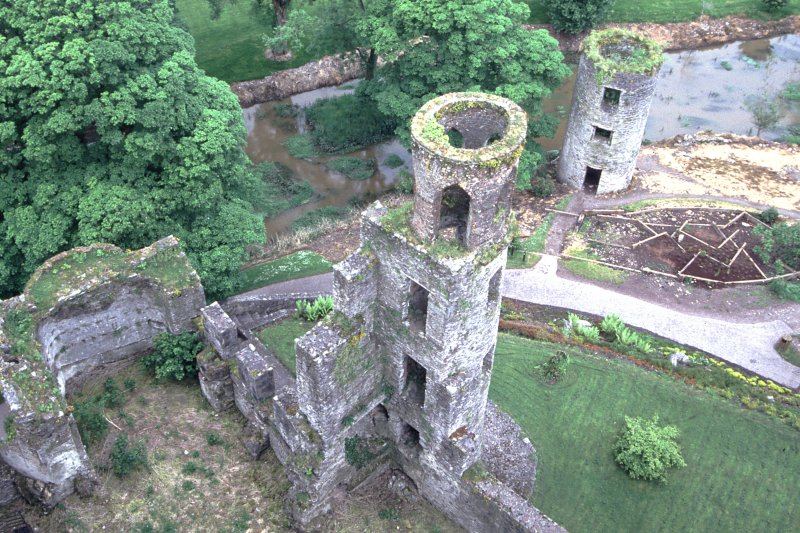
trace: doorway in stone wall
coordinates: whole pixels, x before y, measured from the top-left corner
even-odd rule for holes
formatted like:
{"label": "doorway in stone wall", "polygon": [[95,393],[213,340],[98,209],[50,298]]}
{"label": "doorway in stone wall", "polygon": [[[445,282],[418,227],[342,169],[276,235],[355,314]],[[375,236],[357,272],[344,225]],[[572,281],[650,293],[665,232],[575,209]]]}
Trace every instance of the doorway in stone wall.
{"label": "doorway in stone wall", "polygon": [[598,189],[602,173],[602,170],[587,166],[584,180],[583,185],[583,190],[591,194],[596,194]]}

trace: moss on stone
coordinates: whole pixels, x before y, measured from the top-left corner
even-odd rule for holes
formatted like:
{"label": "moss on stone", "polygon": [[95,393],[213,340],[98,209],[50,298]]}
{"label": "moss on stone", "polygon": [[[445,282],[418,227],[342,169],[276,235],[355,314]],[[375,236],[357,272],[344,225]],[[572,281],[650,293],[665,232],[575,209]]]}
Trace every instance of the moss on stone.
{"label": "moss on stone", "polygon": [[599,85],[621,73],[627,73],[649,75],[654,75],[663,63],[664,59],[663,49],[658,43],[636,32],[620,28],[610,28],[604,30],[592,32],[583,43],[583,50],[586,58],[592,61],[596,70],[597,80]]}

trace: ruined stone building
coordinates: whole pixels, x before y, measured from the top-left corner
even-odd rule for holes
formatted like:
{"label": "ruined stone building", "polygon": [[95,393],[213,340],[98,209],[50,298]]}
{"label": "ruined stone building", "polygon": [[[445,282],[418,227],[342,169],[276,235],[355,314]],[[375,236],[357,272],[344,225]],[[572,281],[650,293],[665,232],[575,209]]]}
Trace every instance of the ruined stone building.
{"label": "ruined stone building", "polygon": [[630,184],[644,133],[655,87],[657,74],[663,60],[662,49],[655,42],[633,32],[619,28],[593,32],[584,42],[573,95],[573,100],[562,150],[557,163],[558,181],[599,194],[625,190]]}
{"label": "ruined stone building", "polygon": [[[487,401],[500,313],[500,288],[509,239],[511,193],[527,127],[526,113],[510,100],[478,93],[455,93],[434,99],[420,109],[412,123],[414,169],[416,178],[414,201],[389,209],[376,202],[363,214],[361,247],[334,270],[335,312],[296,342],[296,378],[275,358],[274,353],[247,330],[285,315],[274,299],[259,301],[258,297],[235,298],[203,309],[205,334],[216,350],[201,357],[201,384],[213,406],[223,409],[234,402],[251,422],[251,450],[255,454],[270,445],[286,468],[293,485],[290,498],[293,515],[299,524],[308,524],[330,509],[335,488],[356,486],[371,475],[389,467],[403,469],[423,496],[460,524],[472,531],[517,531],[561,529],[528,503],[535,476],[535,452],[516,424]],[[457,131],[463,139],[463,148],[452,147],[447,134]],[[283,295],[285,302],[303,295]]]}
{"label": "ruined stone building", "polygon": [[99,244],[62,253],[46,261],[33,275],[20,296],[2,302],[0,306],[0,385],[0,459],[0,502],[12,500],[18,487],[27,498],[51,507],[76,491],[86,494],[92,491],[96,479],[64,395],[78,391],[88,379],[109,374],[129,364],[152,348],[153,338],[161,332],[179,333],[195,328],[192,322],[205,302],[203,287],[176,239],[169,237],[141,250],[127,253],[113,245]]}

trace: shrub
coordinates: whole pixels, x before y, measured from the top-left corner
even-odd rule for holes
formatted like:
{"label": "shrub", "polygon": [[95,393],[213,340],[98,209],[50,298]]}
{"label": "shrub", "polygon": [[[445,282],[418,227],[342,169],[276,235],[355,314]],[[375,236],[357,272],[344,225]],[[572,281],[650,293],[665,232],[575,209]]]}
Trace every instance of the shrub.
{"label": "shrub", "polygon": [[556,186],[554,181],[551,177],[544,175],[540,175],[536,174],[531,183],[531,191],[535,197],[546,198],[552,195],[555,191]]}
{"label": "shrub", "polygon": [[332,153],[350,152],[382,141],[392,136],[397,125],[396,121],[379,112],[374,101],[354,95],[345,95],[339,97],[319,100],[306,109],[306,119],[309,125],[314,145],[323,152]]}
{"label": "shrub", "polygon": [[587,341],[597,343],[600,339],[600,332],[597,327],[590,325],[586,325],[582,319],[577,315],[573,313],[568,313],[568,325],[565,329],[565,335],[571,335],[579,337]]}
{"label": "shrub", "polygon": [[367,443],[360,436],[356,435],[345,439],[345,458],[348,464],[352,465],[357,469],[363,468],[367,464],[373,459],[375,458],[375,455],[370,449]]}
{"label": "shrub", "polygon": [[616,342],[625,346],[630,346],[635,348],[644,353],[652,353],[653,347],[649,339],[637,332],[631,329],[616,315],[607,315],[600,324],[600,330],[609,337],[612,342]]}
{"label": "shrub", "polygon": [[788,5],[788,0],[761,0],[767,10],[772,11],[776,11],[781,9]]}
{"label": "shrub", "polygon": [[558,351],[547,360],[540,368],[543,377],[551,383],[554,383],[565,377],[570,361],[569,355],[563,351]]}
{"label": "shrub", "polygon": [[778,123],[781,117],[781,111],[777,102],[772,98],[765,96],[758,96],[751,99],[746,106],[752,117],[752,121],[756,128],[756,136],[760,137],[762,131],[771,129]]}
{"label": "shrub", "polygon": [[402,170],[399,174],[399,179],[395,187],[398,191],[404,194],[413,194],[414,182],[414,177],[410,172],[406,170]]}
{"label": "shrub", "polygon": [[375,172],[375,164],[374,160],[364,160],[357,157],[347,156],[334,159],[326,163],[326,167],[342,174],[351,179],[360,180],[368,180]]}
{"label": "shrub", "polygon": [[289,154],[293,157],[301,159],[313,159],[318,155],[311,137],[309,134],[299,134],[287,138],[283,143]]}
{"label": "shrub", "polygon": [[668,468],[686,466],[680,452],[680,448],[676,442],[679,432],[675,426],[659,426],[657,415],[651,420],[638,417],[634,418],[625,416],[625,428],[614,446],[615,461],[634,479],[653,480],[665,481]]}
{"label": "shrub", "polygon": [[516,179],[515,185],[517,189],[522,191],[531,189],[531,180],[538,167],[541,162],[541,155],[535,152],[524,150],[520,156]]}
{"label": "shrub", "polygon": [[111,409],[121,407],[125,402],[125,396],[119,388],[113,378],[108,378],[104,384],[104,391],[101,397],[101,401],[104,406]]}
{"label": "shrub", "polygon": [[299,317],[309,321],[315,322],[327,316],[333,309],[334,302],[332,296],[320,296],[312,302],[309,302],[305,300],[296,300],[296,306],[297,312]]}
{"label": "shrub", "polygon": [[276,115],[283,118],[296,118],[300,113],[300,108],[298,105],[283,103],[277,103],[273,108]]}
{"label": "shrub", "polygon": [[144,368],[152,373],[159,379],[170,379],[176,381],[182,381],[186,376],[195,376],[197,371],[196,360],[196,355],[202,349],[203,344],[195,333],[188,332],[176,335],[167,333],[160,334],[154,338],[154,351],[141,359]]}
{"label": "shrub", "polygon": [[781,269],[781,264],[787,266],[794,271],[800,269],[800,224],[790,225],[784,222],[775,224],[769,228],[763,227],[756,228],[755,232],[761,237],[762,243],[753,249],[765,263],[776,264],[776,269]]}
{"label": "shrub", "polygon": [[122,478],[139,469],[147,464],[147,454],[144,442],[141,441],[131,444],[126,434],[120,434],[115,441],[110,455],[112,470],[116,476]]}
{"label": "shrub", "polygon": [[87,445],[97,442],[103,439],[107,433],[108,429],[108,423],[103,412],[103,404],[97,399],[93,399],[82,402],[75,402],[73,415],[75,419],[82,441]]}
{"label": "shrub", "polygon": [[135,390],[136,386],[136,382],[134,379],[130,378],[126,378],[123,382],[123,384],[125,388],[128,392],[131,392]]}
{"label": "shrub", "polygon": [[783,279],[776,279],[769,283],[770,289],[778,296],[783,299],[794,301],[800,303],[800,282],[794,282]]}
{"label": "shrub", "polygon": [[389,168],[394,169],[404,165],[404,160],[398,155],[393,153],[384,158],[383,164]]}
{"label": "shrub", "polygon": [[209,446],[213,446],[222,445],[224,442],[223,438],[219,434],[215,432],[208,432],[206,435],[206,441]]}
{"label": "shrub", "polygon": [[780,215],[778,211],[773,207],[769,207],[760,213],[758,216],[759,219],[767,224],[771,225],[775,223],[778,219]]}
{"label": "shrub", "polygon": [[590,29],[599,23],[603,18],[613,0],[544,0],[544,5],[548,16],[554,28],[559,31],[574,34]]}

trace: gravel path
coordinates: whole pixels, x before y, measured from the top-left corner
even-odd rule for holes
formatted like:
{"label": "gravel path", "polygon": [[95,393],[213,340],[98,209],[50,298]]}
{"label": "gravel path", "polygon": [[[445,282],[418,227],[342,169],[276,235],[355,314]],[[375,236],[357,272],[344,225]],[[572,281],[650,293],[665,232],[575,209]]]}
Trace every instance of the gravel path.
{"label": "gravel path", "polygon": [[[791,328],[781,320],[748,323],[734,322],[688,314],[590,284],[556,276],[557,257],[545,255],[534,269],[507,270],[504,277],[503,296],[532,303],[579,311],[599,316],[615,314],[628,324],[682,344],[694,347],[788,387],[794,388],[800,386],[800,369],[782,359],[774,349],[774,345],[782,335],[792,332]],[[265,296],[299,292],[326,294],[332,291],[333,274],[329,273],[273,284],[246,294]]]}
{"label": "gravel path", "polygon": [[684,313],[587,283],[561,278],[556,275],[557,257],[544,255],[534,269],[505,271],[502,296],[528,302],[574,310],[601,316],[616,314],[626,323],[680,343],[694,347],[788,387],[794,388],[800,386],[800,369],[781,358],[773,347],[781,335],[793,332],[784,321],[776,320],[767,322],[745,323],[731,322]]}

